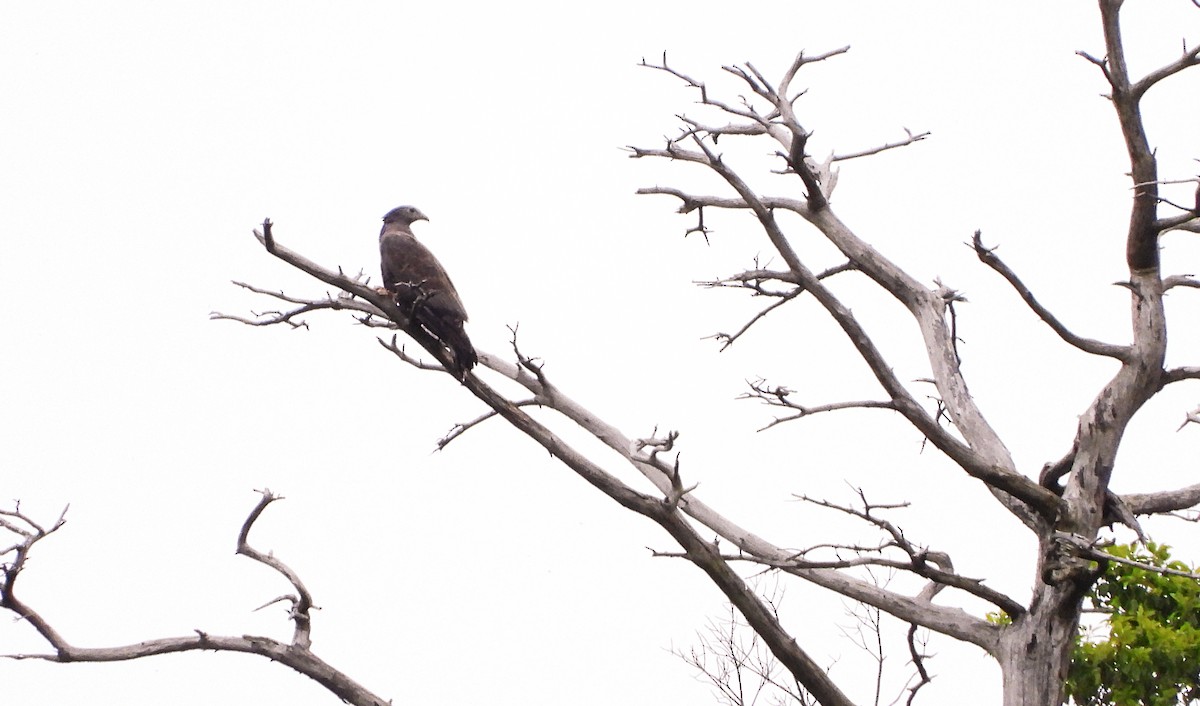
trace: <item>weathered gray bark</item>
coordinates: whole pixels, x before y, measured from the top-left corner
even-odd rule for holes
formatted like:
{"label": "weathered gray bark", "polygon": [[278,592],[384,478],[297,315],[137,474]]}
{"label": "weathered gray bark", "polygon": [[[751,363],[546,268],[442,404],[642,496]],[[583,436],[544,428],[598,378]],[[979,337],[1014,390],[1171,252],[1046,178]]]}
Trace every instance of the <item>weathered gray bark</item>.
{"label": "weathered gray bark", "polygon": [[[1155,157],[1147,141],[1139,101],[1149,87],[1163,76],[1152,75],[1134,84],[1129,77],[1119,25],[1120,0],[1100,0],[1100,7],[1105,39],[1106,59],[1092,59],[1103,71],[1111,87],[1110,98],[1118,116],[1130,162],[1134,196],[1126,242],[1126,257],[1129,273],[1132,343],[1120,353],[1121,368],[1099,393],[1080,419],[1073,449],[1062,466],[1069,468],[1063,494],[1064,512],[1038,534],[1043,558],[1029,611],[1002,634],[998,656],[1004,674],[1005,706],[1027,706],[1058,704],[1063,700],[1062,687],[1069,667],[1072,641],[1079,622],[1081,598],[1096,576],[1089,562],[1075,555],[1073,544],[1057,541],[1058,531],[1091,541],[1102,525],[1113,520],[1105,512],[1110,480],[1122,437],[1134,415],[1164,384],[1167,328],[1157,239],[1167,225],[1158,221],[1158,172]],[[1175,71],[1197,62],[1194,50],[1182,58]]]}
{"label": "weathered gray bark", "polygon": [[297,593],[277,598],[275,602],[287,601],[291,604],[291,619],[295,627],[292,641],[287,643],[267,637],[250,635],[225,636],[196,631],[194,635],[149,640],[133,644],[98,648],[81,647],[71,644],[33,607],[17,597],[16,590],[18,579],[31,552],[39,542],[63,527],[65,515],[49,528],[44,528],[17,509],[12,511],[0,510],[0,527],[21,539],[8,550],[14,553],[12,560],[0,566],[0,606],[32,625],[54,651],[46,653],[3,655],[10,659],[24,660],[28,659],[58,662],[120,662],[173,653],[221,651],[259,655],[310,678],[344,702],[356,706],[387,706],[391,702],[371,692],[342,671],[335,668],[312,652],[310,611],[313,607],[311,597],[297,574],[289,567],[270,553],[262,553],[251,546],[248,539],[251,528],[267,506],[280,497],[264,490],[261,498],[244,523],[238,536],[237,553],[269,566],[287,578]]}

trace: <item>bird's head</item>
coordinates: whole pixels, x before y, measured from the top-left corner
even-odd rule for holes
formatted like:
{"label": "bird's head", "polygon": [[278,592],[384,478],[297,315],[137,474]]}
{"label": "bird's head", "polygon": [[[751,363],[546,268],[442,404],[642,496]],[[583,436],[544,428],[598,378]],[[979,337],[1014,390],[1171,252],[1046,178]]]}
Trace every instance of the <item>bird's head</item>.
{"label": "bird's head", "polygon": [[383,218],[384,224],[396,223],[407,226],[416,221],[421,220],[430,220],[419,209],[413,206],[400,206],[389,211]]}

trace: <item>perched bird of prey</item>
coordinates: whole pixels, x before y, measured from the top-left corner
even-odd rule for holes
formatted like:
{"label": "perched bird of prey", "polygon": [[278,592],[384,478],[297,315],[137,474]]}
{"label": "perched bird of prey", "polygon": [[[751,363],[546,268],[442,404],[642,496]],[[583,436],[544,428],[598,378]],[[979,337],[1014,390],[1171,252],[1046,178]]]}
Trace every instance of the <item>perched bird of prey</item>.
{"label": "perched bird of prey", "polygon": [[383,218],[383,226],[380,235],[381,266],[384,286],[403,311],[442,342],[453,354],[457,370],[453,371],[461,380],[467,371],[477,363],[477,355],[464,329],[468,316],[456,290],[445,270],[430,250],[418,241],[412,233],[411,226],[415,221],[429,219],[418,209],[411,206],[400,206],[388,212]]}

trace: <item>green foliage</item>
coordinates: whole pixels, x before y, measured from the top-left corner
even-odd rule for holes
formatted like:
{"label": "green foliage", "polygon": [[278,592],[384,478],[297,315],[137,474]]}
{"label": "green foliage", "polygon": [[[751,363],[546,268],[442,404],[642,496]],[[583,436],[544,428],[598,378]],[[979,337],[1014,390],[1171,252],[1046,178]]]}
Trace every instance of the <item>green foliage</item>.
{"label": "green foliage", "polygon": [[[1066,691],[1072,702],[1081,706],[1175,706],[1200,702],[1200,584],[1194,578],[1167,575],[1110,561],[1106,570],[1088,594],[1087,607],[1106,614],[1107,633],[1101,639],[1081,632],[1073,656]],[[1169,547],[1148,543],[1144,550],[1130,545],[1113,546],[1107,551],[1114,556],[1185,572],[1194,571],[1182,562],[1170,560]]]}

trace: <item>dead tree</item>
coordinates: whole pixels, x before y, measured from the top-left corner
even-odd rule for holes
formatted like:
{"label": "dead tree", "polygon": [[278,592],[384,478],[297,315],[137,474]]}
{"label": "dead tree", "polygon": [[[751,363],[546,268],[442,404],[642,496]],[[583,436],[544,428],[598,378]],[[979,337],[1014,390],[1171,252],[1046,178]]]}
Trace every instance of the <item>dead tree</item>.
{"label": "dead tree", "polygon": [[[847,47],[813,55],[801,53],[776,82],[751,64],[723,67],[744,86],[744,98],[729,101],[713,94],[704,83],[662,62],[645,65],[693,88],[708,121],[682,115],[683,129],[658,147],[631,147],[632,158],[681,162],[716,176],[728,189],[710,196],[662,186],[638,191],[679,199],[681,212],[698,217],[693,231],[705,232],[704,214],[718,209],[750,212],[780,265],[772,269],[757,266],[708,284],[742,288],[773,301],[739,331],[723,337],[728,345],[780,307],[812,301],[836,323],[879,386],[876,399],[804,403],[788,386],[759,381],[746,394],[782,410],[778,425],[823,412],[857,408],[886,409],[900,416],[965,474],[985,485],[996,501],[1038,540],[1033,596],[1024,603],[956,571],[948,556],[910,541],[877,505],[827,506],[861,519],[883,535],[877,547],[846,547],[831,559],[787,548],[734,523],[698,498],[677,453],[675,432],[634,438],[593,414],[557,387],[539,364],[513,344],[512,357],[480,352],[480,367],[461,381],[489,410],[449,432],[443,444],[491,418],[502,418],[619,505],[658,524],[679,546],[666,554],[693,563],[725,596],[799,687],[824,706],[849,706],[852,701],[773,610],[749,586],[738,564],[814,584],[906,623],[980,647],[1001,665],[1006,706],[1058,705],[1083,597],[1104,556],[1096,547],[1102,527],[1118,522],[1137,529],[1137,515],[1181,511],[1200,503],[1200,484],[1155,493],[1119,496],[1108,490],[1122,436],[1138,410],[1165,386],[1200,378],[1200,366],[1166,368],[1167,321],[1162,294],[1172,287],[1200,287],[1197,279],[1160,272],[1159,237],[1171,230],[1200,231],[1200,188],[1192,205],[1176,206],[1160,196],[1161,177],[1143,125],[1141,100],[1154,85],[1200,62],[1200,49],[1185,49],[1177,60],[1138,79],[1129,75],[1119,28],[1120,0],[1099,0],[1106,47],[1101,57],[1083,54],[1106,78],[1129,158],[1133,198],[1126,243],[1132,336],[1130,343],[1110,343],[1079,336],[1052,314],[977,232],[971,242],[977,257],[1007,281],[1036,316],[1079,353],[1113,359],[1119,367],[1080,416],[1075,438],[1063,442],[1063,454],[1035,475],[1022,472],[968,390],[956,344],[954,307],[964,296],[947,285],[925,286],[841,222],[831,204],[840,162],[912,145],[927,136],[920,132],[883,146],[824,157],[809,153],[810,126],[802,118],[795,82],[801,71],[846,52]],[[357,279],[316,264],[276,242],[270,220],[256,235],[270,253],[340,292],[310,299],[242,285],[283,302],[282,310],[239,321],[256,325],[300,325],[300,316],[323,310],[350,311],[364,326],[398,330],[415,341],[433,362],[402,346],[398,333],[379,338],[379,343],[403,362],[425,369],[441,370],[449,361],[438,341],[412,322],[389,298]],[[914,384],[899,378],[868,329],[832,288],[839,277],[862,276],[905,309],[924,343],[930,378]],[[657,493],[640,492],[527,412],[530,405],[553,410],[602,443],[652,483]],[[761,194],[721,151],[740,139],[773,146],[785,195]],[[863,566],[881,567],[919,577],[927,586],[915,596],[892,590],[853,572]],[[933,600],[947,589],[972,595],[1006,614],[1007,621],[992,621]],[[844,263],[819,271],[810,265],[800,245],[817,236],[840,251]],[[524,389],[520,397],[503,395],[487,380],[503,378]],[[787,232],[777,215],[788,211],[805,224],[804,234]],[[65,647],[43,630],[61,660],[88,658]],[[929,384],[937,391],[932,403],[913,386]]]}

